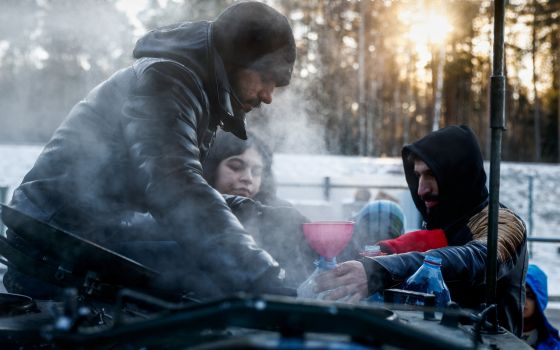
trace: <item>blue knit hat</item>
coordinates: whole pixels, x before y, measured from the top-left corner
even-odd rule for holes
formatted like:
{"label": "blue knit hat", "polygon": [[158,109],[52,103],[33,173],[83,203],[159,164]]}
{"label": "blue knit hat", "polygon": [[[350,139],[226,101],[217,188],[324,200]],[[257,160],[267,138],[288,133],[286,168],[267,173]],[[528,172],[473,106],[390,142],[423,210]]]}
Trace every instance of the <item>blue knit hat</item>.
{"label": "blue knit hat", "polygon": [[405,221],[405,216],[400,206],[395,202],[387,200],[377,200],[371,202],[358,213],[354,219],[356,223],[354,231],[354,235],[359,235],[361,240],[365,240],[367,243],[372,244],[380,240],[391,239],[398,237],[404,233]]}

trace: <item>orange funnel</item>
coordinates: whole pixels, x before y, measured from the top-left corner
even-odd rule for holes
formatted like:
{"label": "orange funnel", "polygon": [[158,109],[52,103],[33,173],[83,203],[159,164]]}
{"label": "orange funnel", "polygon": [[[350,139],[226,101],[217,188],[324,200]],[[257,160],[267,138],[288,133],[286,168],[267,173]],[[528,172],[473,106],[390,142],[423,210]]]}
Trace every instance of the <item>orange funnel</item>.
{"label": "orange funnel", "polygon": [[354,223],[350,221],[317,221],[319,222],[305,223],[303,225],[303,229],[304,235],[312,249],[324,258],[331,259],[337,256],[346,246],[350,240],[352,235]]}

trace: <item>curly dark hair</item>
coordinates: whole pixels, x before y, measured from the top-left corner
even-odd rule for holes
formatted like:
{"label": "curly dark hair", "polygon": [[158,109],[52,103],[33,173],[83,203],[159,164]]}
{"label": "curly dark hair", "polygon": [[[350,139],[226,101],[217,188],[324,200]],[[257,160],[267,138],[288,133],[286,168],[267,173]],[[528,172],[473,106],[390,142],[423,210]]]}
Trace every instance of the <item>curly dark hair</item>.
{"label": "curly dark hair", "polygon": [[263,170],[261,184],[259,192],[253,198],[266,204],[276,198],[276,183],[272,171],[273,154],[267,144],[252,132],[248,132],[248,140],[242,140],[230,133],[218,130],[213,144],[209,151],[207,156],[203,163],[203,176],[210,186],[215,187],[218,166],[224,159],[244,153],[247,149],[254,148],[261,155],[263,162]]}

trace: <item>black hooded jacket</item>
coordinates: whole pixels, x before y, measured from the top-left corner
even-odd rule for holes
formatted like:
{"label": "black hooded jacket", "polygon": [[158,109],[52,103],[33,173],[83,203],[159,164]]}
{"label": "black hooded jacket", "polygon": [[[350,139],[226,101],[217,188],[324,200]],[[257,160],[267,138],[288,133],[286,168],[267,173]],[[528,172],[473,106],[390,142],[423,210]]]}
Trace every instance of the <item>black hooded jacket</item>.
{"label": "black hooded jacket", "polygon": [[[432,255],[442,258],[442,272],[445,281],[450,290],[452,300],[464,307],[478,309],[480,304],[485,302],[487,241],[488,201],[488,191],[485,184],[486,180],[482,157],[476,138],[472,131],[466,126],[450,126],[431,133],[413,144],[404,147],[402,153],[405,174],[412,197],[428,228],[432,229],[440,228],[445,231],[449,246],[444,248],[431,250],[425,253],[414,252],[380,257],[364,260],[364,265],[370,277],[370,290],[399,284],[413,274],[422,264],[425,255]],[[526,231],[522,220],[507,208],[501,208],[499,212],[498,225],[498,286],[497,290],[498,310],[500,325],[518,335],[521,331],[524,300],[524,281],[527,265],[526,242]],[[418,178],[414,173],[414,158],[424,161],[435,176],[439,191],[438,206],[428,214],[424,204],[417,194],[418,186]]]}
{"label": "black hooded jacket", "polygon": [[[404,147],[402,153],[404,170],[408,186],[415,204],[425,221],[427,229],[445,228],[452,245],[457,239],[451,232],[455,233],[473,215],[480,211],[487,205],[488,197],[488,191],[486,187],[486,174],[484,169],[482,156],[475,135],[467,128],[455,126],[439,130],[425,137],[410,145]],[[428,213],[422,200],[418,195],[418,179],[414,173],[414,162],[411,158],[411,154],[423,160],[435,176],[438,185],[440,205],[435,207]],[[465,241],[455,243],[463,244]]]}
{"label": "black hooded jacket", "polygon": [[[210,278],[214,289],[211,294],[215,296],[238,291],[267,292],[282,289],[281,270],[275,260],[265,251],[258,247],[233,214],[220,194],[209,186],[203,178],[201,163],[207,152],[219,124],[234,118],[230,101],[230,88],[223,62],[213,46],[211,21],[182,24],[150,32],[138,41],[133,55],[138,59],[133,65],[118,72],[91,91],[86,98],[75,106],[55,133],[22,183],[15,191],[10,205],[16,209],[52,225],[110,247],[112,243],[136,239],[134,235],[147,230],[131,227],[131,214],[143,211],[154,218],[158,229],[142,239],[172,239],[177,241],[184,252],[184,275]],[[245,136],[244,123],[238,121],[235,134]],[[18,231],[6,217],[6,224],[14,233]]]}

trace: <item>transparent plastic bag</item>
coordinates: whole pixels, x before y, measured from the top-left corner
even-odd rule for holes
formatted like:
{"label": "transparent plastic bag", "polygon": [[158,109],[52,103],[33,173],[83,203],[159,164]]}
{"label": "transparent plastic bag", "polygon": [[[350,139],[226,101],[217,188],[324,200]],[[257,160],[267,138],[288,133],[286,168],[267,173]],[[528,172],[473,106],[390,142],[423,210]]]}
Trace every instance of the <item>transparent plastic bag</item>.
{"label": "transparent plastic bag", "polygon": [[299,298],[306,299],[323,300],[325,295],[331,290],[324,291],[317,294],[314,290],[316,285],[315,278],[322,273],[335,268],[336,266],[336,259],[334,258],[329,261],[320,256],[320,260],[315,261],[316,268],[313,272],[297,289],[297,297]]}

